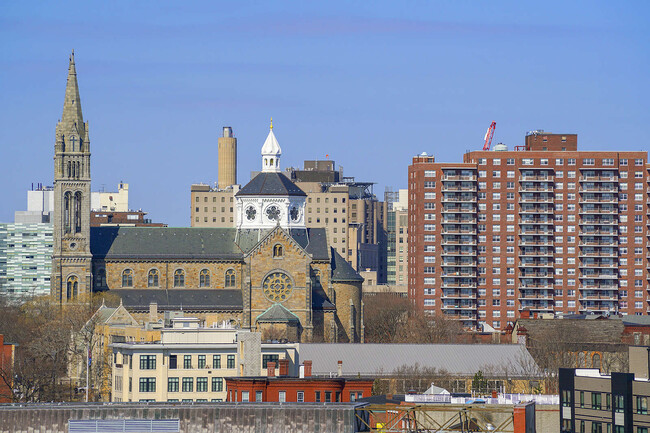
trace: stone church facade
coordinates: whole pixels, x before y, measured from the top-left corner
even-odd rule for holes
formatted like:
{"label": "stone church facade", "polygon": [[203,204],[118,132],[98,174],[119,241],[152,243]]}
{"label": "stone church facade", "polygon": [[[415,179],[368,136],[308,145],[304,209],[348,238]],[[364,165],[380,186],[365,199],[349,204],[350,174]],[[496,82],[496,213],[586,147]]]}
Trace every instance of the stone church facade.
{"label": "stone church facade", "polygon": [[87,123],[83,122],[74,59],[71,55],[63,116],[56,129],[54,185],[55,203],[52,297],[63,305],[91,292],[109,291],[118,295],[126,309],[139,321],[162,320],[165,311],[178,311],[205,320],[207,326],[216,326],[225,321],[242,328],[260,331],[269,338],[293,341],[363,342],[362,277],[328,244],[326,229],[307,229],[304,224],[305,193],[280,172],[281,150],[272,128],[262,148],[262,171],[236,194],[236,228],[89,227],[90,203],[90,154]]}

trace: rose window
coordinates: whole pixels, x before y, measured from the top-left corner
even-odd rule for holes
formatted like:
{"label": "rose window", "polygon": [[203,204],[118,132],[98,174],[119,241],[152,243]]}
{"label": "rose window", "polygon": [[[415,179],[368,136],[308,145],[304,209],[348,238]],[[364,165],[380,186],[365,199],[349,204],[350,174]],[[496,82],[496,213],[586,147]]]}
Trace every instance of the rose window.
{"label": "rose window", "polygon": [[256,209],[252,206],[248,206],[250,207],[247,207],[245,212],[246,214],[246,216],[249,221],[253,221],[255,219],[256,215]]}
{"label": "rose window", "polygon": [[263,290],[266,297],[273,302],[283,302],[289,298],[292,290],[292,284],[289,276],[281,272],[274,272],[266,277],[263,283]]}
{"label": "rose window", "polygon": [[269,206],[266,210],[266,214],[269,220],[275,221],[279,221],[280,217],[280,210],[277,206],[273,205]]}

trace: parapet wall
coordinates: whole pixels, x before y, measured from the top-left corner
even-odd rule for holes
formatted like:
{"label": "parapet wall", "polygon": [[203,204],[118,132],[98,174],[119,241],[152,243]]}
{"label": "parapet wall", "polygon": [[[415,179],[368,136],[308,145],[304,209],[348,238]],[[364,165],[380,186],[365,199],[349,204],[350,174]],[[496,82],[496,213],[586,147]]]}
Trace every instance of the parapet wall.
{"label": "parapet wall", "polygon": [[40,432],[45,433],[68,433],[69,420],[125,420],[178,419],[180,427],[178,433],[258,432],[263,433],[286,431],[302,433],[314,432],[351,433],[357,431],[354,409],[359,404],[330,403],[326,404],[294,403],[283,404],[277,403],[164,403],[90,403],[86,404],[70,403],[59,404],[28,404],[0,405],[0,433]]}

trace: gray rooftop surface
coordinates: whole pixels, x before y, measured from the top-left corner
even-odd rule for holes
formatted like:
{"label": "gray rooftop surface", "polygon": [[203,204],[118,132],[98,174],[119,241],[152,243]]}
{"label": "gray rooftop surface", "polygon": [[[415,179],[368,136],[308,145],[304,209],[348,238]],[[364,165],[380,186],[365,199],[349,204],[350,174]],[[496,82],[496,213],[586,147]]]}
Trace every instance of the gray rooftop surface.
{"label": "gray rooftop surface", "polygon": [[172,289],[168,290],[162,289],[113,289],[108,293],[114,293],[120,297],[125,308],[132,310],[145,310],[149,308],[150,303],[156,302],[159,311],[184,309],[191,310],[217,309],[226,310],[242,310],[242,294],[240,290],[228,289]]}
{"label": "gray rooftop surface", "polygon": [[300,362],[312,360],[312,371],[314,375],[328,375],[337,373],[337,362],[342,360],[343,375],[388,375],[401,366],[413,366],[417,363],[420,367],[435,368],[439,370],[445,370],[451,374],[462,376],[470,376],[481,370],[487,374],[498,371],[504,373],[504,366],[511,377],[534,375],[539,369],[530,354],[522,345],[514,344],[348,344],[300,343]]}
{"label": "gray rooftop surface", "polygon": [[236,196],[255,195],[253,196],[262,195],[300,196],[306,196],[306,193],[292,182],[288,177],[281,173],[273,172],[260,172],[236,194]]}

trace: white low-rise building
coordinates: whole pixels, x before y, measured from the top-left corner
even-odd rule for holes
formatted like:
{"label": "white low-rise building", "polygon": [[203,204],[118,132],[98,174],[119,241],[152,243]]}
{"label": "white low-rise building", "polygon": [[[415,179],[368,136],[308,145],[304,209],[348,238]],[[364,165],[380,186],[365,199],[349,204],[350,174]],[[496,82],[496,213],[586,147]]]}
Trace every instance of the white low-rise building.
{"label": "white low-rise building", "polygon": [[161,341],[156,343],[115,343],[111,345],[113,350],[112,385],[111,402],[159,401],[226,401],[225,377],[267,375],[266,367],[268,362],[277,362],[281,359],[289,359],[289,374],[298,374],[297,359],[298,343],[261,343],[261,334],[228,327],[218,328],[202,328],[197,318],[175,318],[172,328],[161,330]]}

